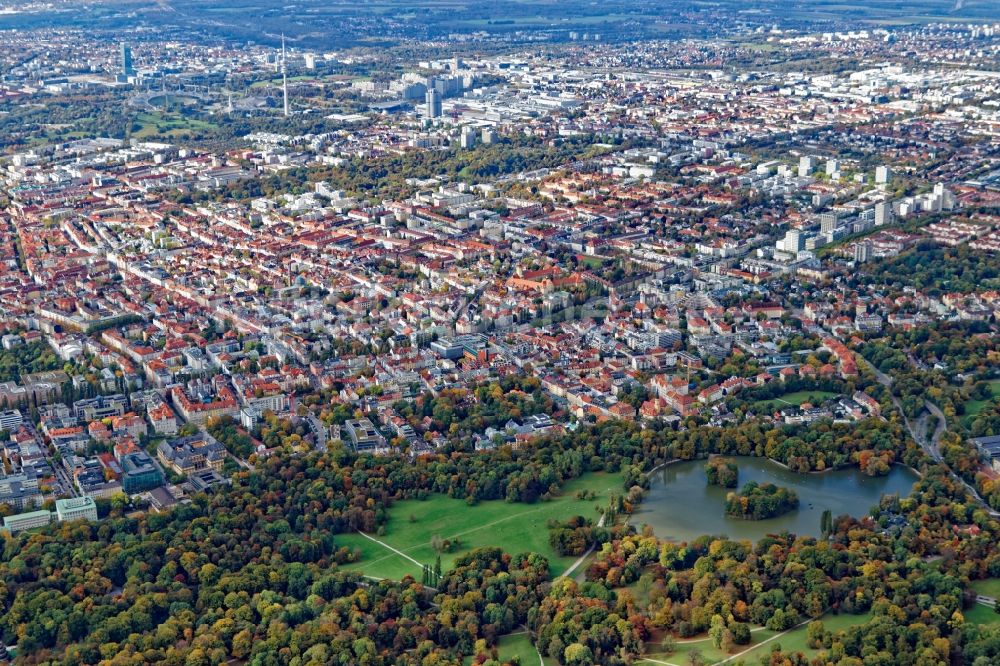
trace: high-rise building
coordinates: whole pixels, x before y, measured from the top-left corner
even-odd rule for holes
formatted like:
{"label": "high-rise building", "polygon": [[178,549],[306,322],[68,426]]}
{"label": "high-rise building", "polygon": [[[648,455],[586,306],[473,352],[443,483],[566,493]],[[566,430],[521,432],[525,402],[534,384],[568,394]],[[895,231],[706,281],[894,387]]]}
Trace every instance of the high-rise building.
{"label": "high-rise building", "polygon": [[497,135],[495,131],[491,128],[487,127],[482,130],[482,142],[487,145],[494,144],[497,140]]}
{"label": "high-rise building", "polygon": [[875,173],[875,180],[877,184],[888,184],[891,182],[893,174],[891,168],[887,166],[877,166]]}
{"label": "high-rise building", "polygon": [[952,210],[956,204],[955,194],[942,183],[938,183],[934,186],[933,193],[933,197],[937,202],[936,210]]}
{"label": "high-rise building", "polygon": [[822,233],[826,234],[832,232],[840,226],[840,218],[838,214],[834,212],[828,212],[820,215],[821,234]]}
{"label": "high-rise building", "polygon": [[125,77],[133,76],[135,72],[131,48],[127,43],[121,43],[121,58],[122,72]]}
{"label": "high-rise building", "polygon": [[442,114],[442,104],[441,95],[435,88],[429,88],[425,96],[426,109],[425,113],[427,118],[439,118]]}
{"label": "high-rise building", "polygon": [[462,149],[471,149],[475,146],[476,136],[475,128],[470,126],[462,127],[460,143]]}
{"label": "high-rise building", "polygon": [[854,260],[858,263],[863,263],[870,260],[872,252],[872,242],[868,240],[862,240],[854,245]]}
{"label": "high-rise building", "polygon": [[875,226],[882,226],[891,223],[893,219],[892,202],[880,202],[875,205],[874,214],[874,222]]}
{"label": "high-rise building", "polygon": [[804,249],[803,239],[801,233],[798,229],[791,229],[787,231],[783,241],[783,247],[785,252],[798,252]]}
{"label": "high-rise building", "polygon": [[830,176],[834,176],[840,172],[840,165],[839,160],[831,159],[826,162],[825,169],[826,175]]}
{"label": "high-rise building", "polygon": [[815,157],[804,155],[800,157],[798,167],[798,173],[799,177],[808,177],[811,173],[815,165]]}

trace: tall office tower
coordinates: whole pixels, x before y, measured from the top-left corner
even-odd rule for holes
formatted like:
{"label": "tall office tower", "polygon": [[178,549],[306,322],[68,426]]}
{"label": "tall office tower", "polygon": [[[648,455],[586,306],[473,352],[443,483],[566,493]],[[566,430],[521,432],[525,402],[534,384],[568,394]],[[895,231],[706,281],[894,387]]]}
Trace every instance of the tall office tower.
{"label": "tall office tower", "polygon": [[442,104],[441,95],[435,88],[429,88],[425,96],[426,108],[426,117],[431,118],[439,118],[442,114]]}
{"label": "tall office tower", "polygon": [[121,43],[121,58],[122,72],[125,77],[133,76],[135,72],[131,48],[127,43]]}
{"label": "tall office tower", "polygon": [[285,40],[283,33],[282,35],[282,45],[281,66],[283,95],[283,109],[285,117],[289,116],[288,87],[287,86],[287,66]]}
{"label": "tall office tower", "polygon": [[891,168],[887,166],[877,166],[875,173],[875,180],[876,184],[889,184],[891,181],[893,176]]}
{"label": "tall office tower", "polygon": [[874,216],[874,222],[875,226],[882,226],[891,223],[893,219],[893,212],[891,202],[880,202],[875,205]]}

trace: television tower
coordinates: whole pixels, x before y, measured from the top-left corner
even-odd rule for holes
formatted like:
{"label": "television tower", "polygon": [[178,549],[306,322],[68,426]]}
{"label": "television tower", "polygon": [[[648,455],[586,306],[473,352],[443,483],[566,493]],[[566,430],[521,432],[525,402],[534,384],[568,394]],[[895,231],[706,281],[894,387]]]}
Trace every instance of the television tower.
{"label": "television tower", "polygon": [[283,102],[284,116],[289,117],[288,91],[287,84],[287,70],[286,57],[285,38],[283,33],[282,35],[282,47],[281,66],[283,95]]}

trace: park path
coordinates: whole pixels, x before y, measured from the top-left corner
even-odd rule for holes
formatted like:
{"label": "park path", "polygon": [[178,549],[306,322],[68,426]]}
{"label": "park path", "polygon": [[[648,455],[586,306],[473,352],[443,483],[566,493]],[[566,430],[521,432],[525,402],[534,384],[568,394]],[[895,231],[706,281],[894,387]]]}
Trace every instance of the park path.
{"label": "park path", "polygon": [[[526,516],[543,511],[547,508],[543,506],[527,511],[507,516],[449,536],[445,537],[450,540],[487,529],[496,525],[518,519],[522,519]],[[422,567],[422,563],[418,562],[411,557],[384,542],[374,538],[360,531],[358,533],[372,541],[381,545],[393,552]],[[583,555],[562,575],[569,576],[594,549],[593,545],[589,550]],[[407,550],[413,550],[427,546],[432,545],[432,541],[411,545]],[[384,560],[392,556],[384,556],[368,562],[368,564]],[[604,525],[604,518],[603,513],[596,525],[600,527]],[[607,488],[604,492],[613,488]]]}
{"label": "park path", "polygon": [[757,644],[749,647],[716,663],[715,666],[721,665],[731,661],[785,635],[789,632],[804,626],[815,620],[813,618],[809,618],[790,628],[764,640]]}
{"label": "park path", "polygon": [[[596,543],[591,545],[589,549],[572,564],[562,575],[564,577],[570,577],[573,573],[596,548]],[[655,467],[646,474],[650,475],[664,467],[680,460],[675,458],[660,464]],[[603,527],[605,518],[605,514],[602,514],[597,524],[598,527]]]}
{"label": "park path", "polygon": [[[713,639],[710,637],[701,637],[703,638],[689,639],[681,639],[676,641],[677,644],[685,644],[698,643],[708,641]],[[752,634],[753,633],[762,631],[766,630],[766,627],[757,627],[750,630]]]}
{"label": "park path", "polygon": [[408,555],[384,542],[373,537],[363,532],[359,531],[358,533],[362,536],[380,545],[385,548],[410,561],[416,565],[422,568],[424,564],[414,559]]}
{"label": "park path", "polygon": [[[543,510],[544,507],[527,512],[508,516],[443,538],[450,540],[488,528],[505,522],[524,517],[526,515]],[[367,538],[379,544],[384,546],[393,553],[401,555],[410,561],[416,563],[420,566],[424,566],[423,565],[404,553],[379,540],[373,538],[360,531],[358,533]],[[433,541],[423,542],[408,547],[408,550],[414,550],[432,545]],[[393,557],[393,555],[386,555],[366,562],[369,566],[373,564]]]}
{"label": "park path", "polygon": [[[564,577],[571,577],[573,573],[596,548],[596,542],[591,544],[587,551],[576,560],[562,575]],[[603,527],[605,516],[605,514],[602,514],[597,524],[597,527]]]}
{"label": "park path", "polygon": [[[810,618],[768,638],[724,659],[713,663],[712,666],[720,666],[740,657],[783,636],[788,633],[804,626],[813,621],[815,618]],[[639,660],[641,662],[647,662],[669,666],[681,666],[671,662],[646,657]],[[698,639],[683,641],[678,641],[678,643],[695,643],[710,640],[709,638]],[[764,629],[759,627],[752,630],[752,632]]]}

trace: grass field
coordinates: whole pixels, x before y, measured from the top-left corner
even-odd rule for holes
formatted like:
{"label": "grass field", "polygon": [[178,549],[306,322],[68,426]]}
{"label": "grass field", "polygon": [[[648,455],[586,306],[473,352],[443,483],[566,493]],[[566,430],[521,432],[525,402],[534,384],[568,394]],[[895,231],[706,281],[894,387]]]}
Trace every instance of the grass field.
{"label": "grass field", "polygon": [[[552,576],[560,575],[578,558],[557,556],[550,546],[547,522],[551,519],[564,520],[578,514],[596,521],[599,517],[594,506],[606,506],[612,492],[621,493],[623,480],[621,474],[591,473],[565,484],[559,496],[549,501],[530,504],[489,501],[470,507],[464,501],[437,494],[425,500],[407,500],[398,502],[391,507],[384,536],[369,535],[387,545],[384,546],[358,533],[337,535],[336,543],[361,552],[359,561],[345,566],[378,578],[399,579],[408,574],[420,579],[421,567],[415,562],[433,564],[437,556],[430,542],[435,534],[446,540],[460,539],[460,546],[453,551],[442,553],[442,570],[448,570],[457,556],[477,547],[499,545],[509,553],[536,552],[549,558]],[[576,493],[583,490],[592,491],[596,498],[587,500],[576,499]]]}
{"label": "grass field", "polygon": [[193,118],[187,118],[175,113],[145,112],[137,114],[134,121],[140,126],[139,130],[133,132],[132,137],[139,140],[157,137],[177,137],[182,136],[192,131],[212,129],[215,125],[208,122]]}
{"label": "grass field", "polygon": [[[652,663],[656,662],[674,664],[678,666],[685,666],[691,662],[691,654],[695,652],[699,653],[703,664],[714,664],[725,659],[731,655],[715,648],[710,638],[697,638],[678,643],[676,649],[668,655],[657,651],[660,646],[652,646],[646,660],[642,660],[638,663]],[[758,646],[762,649],[766,648],[771,644],[763,642],[774,636],[776,632],[761,628],[752,632],[751,646],[740,646],[741,650]]]}
{"label": "grass field", "polygon": [[[759,647],[744,655],[748,663],[759,661],[761,655],[771,651],[775,644],[779,644],[784,652],[796,651],[802,651],[807,657],[812,658],[819,651],[809,648],[806,643],[807,635],[807,625],[804,625],[787,633],[765,645]],[[821,619],[826,629],[834,633],[855,626],[867,624],[872,618],[871,612],[860,615],[841,614],[837,615],[825,615]]]}
{"label": "grass field", "polygon": [[976,603],[972,608],[962,612],[966,623],[979,624],[992,624],[1000,622],[1000,614],[998,614],[991,608],[985,605]]}
{"label": "grass field", "polygon": [[[748,664],[758,663],[762,655],[766,655],[778,644],[785,653],[800,651],[811,659],[818,651],[808,647],[806,643],[807,633],[807,624],[779,636],[778,632],[760,628],[753,629],[751,646],[741,646],[739,659]],[[668,655],[658,651],[658,645],[653,644],[649,646],[650,651],[645,659],[638,662],[649,664],[659,663],[680,666],[690,663],[690,653],[696,649],[701,655],[703,664],[715,664],[733,656],[714,647],[711,640],[707,638],[698,638],[685,642],[678,642],[677,649]],[[866,624],[871,618],[871,613],[860,615],[825,615],[821,619],[827,629],[834,633],[852,626]]]}
{"label": "grass field", "polygon": [[829,399],[837,396],[837,393],[826,391],[815,390],[811,391],[800,391],[788,393],[776,398],[768,400],[761,400],[752,404],[755,410],[765,410],[770,412],[784,408],[792,405],[797,406],[807,402],[817,405]]}
{"label": "grass field", "polygon": [[971,400],[965,403],[965,413],[962,417],[962,423],[966,428],[970,427],[975,418],[992,402],[1000,396],[1000,380],[993,380],[989,382],[992,394],[992,398],[988,400]]}
{"label": "grass field", "polygon": [[605,260],[599,257],[584,255],[577,255],[579,261],[586,269],[593,270],[597,270],[603,267]]}
{"label": "grass field", "polygon": [[987,579],[971,581],[970,586],[977,594],[979,594],[995,598],[1000,598],[1000,578],[989,578]]}
{"label": "grass field", "polygon": [[[541,663],[537,652],[526,633],[516,633],[501,637],[498,642],[498,657],[501,662],[510,660],[519,656],[521,666],[540,666]],[[467,656],[463,662],[465,666],[472,664],[473,656]]]}
{"label": "grass field", "polygon": [[[282,85],[282,78],[279,76],[275,78],[266,80],[256,81],[250,85],[250,88],[255,89],[271,86],[278,86]],[[291,76],[287,79],[289,83],[296,83],[306,81],[326,80],[326,77],[321,77],[306,75],[300,75],[296,76]],[[358,80],[361,80],[365,77],[353,77]]]}

